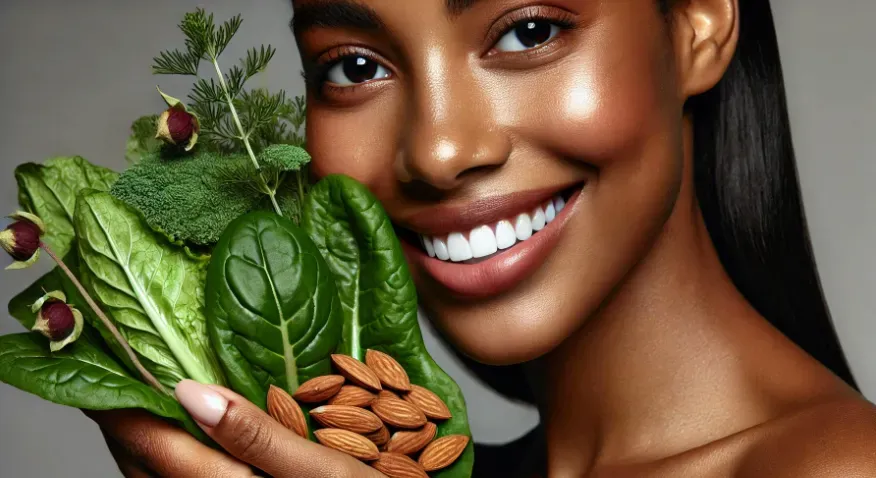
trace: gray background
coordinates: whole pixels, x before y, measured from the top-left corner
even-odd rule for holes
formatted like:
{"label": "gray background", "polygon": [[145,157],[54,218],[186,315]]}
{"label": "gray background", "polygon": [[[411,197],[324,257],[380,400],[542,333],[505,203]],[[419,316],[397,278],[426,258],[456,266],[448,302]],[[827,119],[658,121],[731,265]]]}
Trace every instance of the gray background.
{"label": "gray background", "polygon": [[[151,57],[162,49],[181,45],[182,37],[175,26],[184,13],[201,4],[222,19],[241,12],[245,23],[226,57],[234,61],[245,47],[269,42],[279,49],[262,85],[296,94],[303,92],[296,49],[286,23],[292,13],[288,0],[231,1],[157,0],[0,0],[0,214],[16,209],[16,186],[11,173],[16,164],[61,155],[81,155],[96,163],[119,170],[124,167],[124,144],[131,120],[141,115],[161,111],[163,104],[153,89],[158,82],[169,94],[186,91],[188,79],[150,76]],[[876,110],[876,95],[873,88],[876,65],[871,46],[876,44],[876,30],[872,29],[876,3],[857,0],[774,0],[800,171],[813,242],[824,288],[848,357],[867,397],[876,398],[876,322],[872,318],[876,300],[873,288],[876,283],[876,220],[870,214],[876,201],[876,164],[871,155],[876,146],[873,115]],[[119,476],[95,426],[78,411],[60,407],[0,384],[0,477],[99,477]],[[474,436],[482,441],[503,442],[523,434],[537,421],[534,410],[499,399],[466,373],[427,332],[427,341],[437,360],[460,384],[469,402]],[[0,305],[4,303],[49,268],[48,259],[29,271],[0,273]],[[0,322],[0,334],[20,331],[19,326],[6,316]]]}

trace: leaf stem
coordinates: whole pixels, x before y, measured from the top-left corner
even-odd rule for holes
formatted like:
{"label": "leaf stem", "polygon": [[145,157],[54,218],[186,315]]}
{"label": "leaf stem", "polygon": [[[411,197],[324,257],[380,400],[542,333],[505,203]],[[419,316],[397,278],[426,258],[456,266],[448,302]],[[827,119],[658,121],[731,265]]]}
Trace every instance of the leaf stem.
{"label": "leaf stem", "polygon": [[303,210],[305,202],[304,181],[303,182],[304,169],[304,165],[299,170],[295,172],[296,177],[297,181],[297,190],[299,199],[298,202],[298,216],[299,224],[303,219]]}
{"label": "leaf stem", "polygon": [[255,168],[260,182],[260,186],[264,188],[264,192],[269,196],[272,204],[277,214],[282,216],[283,214],[276,199],[276,192],[269,187],[262,173],[256,157],[249,141],[249,135],[244,129],[225,80],[217,59],[214,55],[210,55],[211,61],[218,77],[219,83],[223,91],[235,124],[240,134],[240,137]]}
{"label": "leaf stem", "polygon": [[130,360],[143,379],[146,382],[161,393],[172,396],[158,380],[143,366],[130,346],[116,327],[106,316],[93,300],[90,295],[75,276],[66,265],[61,258],[56,255],[47,244],[41,242],[40,246],[59,266],[71,281],[106,328],[108,329],[115,339],[122,347]]}

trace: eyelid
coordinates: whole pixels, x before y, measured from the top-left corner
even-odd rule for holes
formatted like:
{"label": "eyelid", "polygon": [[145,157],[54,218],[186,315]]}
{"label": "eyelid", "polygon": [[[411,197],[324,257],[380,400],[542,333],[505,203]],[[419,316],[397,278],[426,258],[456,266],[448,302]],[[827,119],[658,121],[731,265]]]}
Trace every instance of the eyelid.
{"label": "eyelid", "polygon": [[341,61],[352,56],[359,56],[364,57],[379,64],[389,72],[390,77],[394,77],[396,73],[386,60],[382,56],[370,49],[362,47],[349,45],[346,45],[328,50],[314,61],[314,72],[306,76],[315,87],[325,82],[325,76],[331,68],[335,66]]}
{"label": "eyelid", "polygon": [[522,8],[509,12],[498,19],[489,29],[486,37],[487,53],[491,50],[503,35],[509,33],[511,28],[522,22],[536,20],[548,21],[557,25],[564,29],[569,29],[574,27],[576,18],[573,13],[558,7],[540,5]]}

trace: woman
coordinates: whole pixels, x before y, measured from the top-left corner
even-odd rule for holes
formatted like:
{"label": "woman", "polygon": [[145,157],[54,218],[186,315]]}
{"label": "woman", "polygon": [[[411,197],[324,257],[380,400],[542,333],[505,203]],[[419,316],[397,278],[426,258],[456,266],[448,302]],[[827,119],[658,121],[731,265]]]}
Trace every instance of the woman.
{"label": "woman", "polygon": [[[859,395],[834,333],[819,286],[802,213],[771,11],[764,0],[571,0],[533,1],[419,0],[295,0],[294,28],[308,79],[308,142],[318,174],[344,173],[363,181],[378,196],[400,231],[425,309],[445,336],[470,358],[492,365],[525,364],[545,426],[538,458],[518,467],[516,454],[503,457],[523,476],[764,476],[775,477],[876,476],[876,409]],[[232,458],[202,446],[187,435],[144,415],[124,412],[97,415],[126,475],[250,476],[249,464],[274,476],[377,476],[373,470],[343,455],[295,437],[232,392],[184,381],[176,391],[181,401]],[[476,476],[510,475],[489,467]]]}

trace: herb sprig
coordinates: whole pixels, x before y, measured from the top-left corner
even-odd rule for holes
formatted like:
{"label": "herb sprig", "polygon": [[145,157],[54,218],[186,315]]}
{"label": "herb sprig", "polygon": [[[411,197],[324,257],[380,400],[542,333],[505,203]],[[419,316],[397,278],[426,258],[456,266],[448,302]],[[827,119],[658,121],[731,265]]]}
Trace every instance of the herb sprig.
{"label": "herb sprig", "polygon": [[[241,62],[224,73],[218,60],[242,25],[241,15],[234,16],[217,27],[213,16],[199,7],[196,11],[186,14],[179,27],[186,37],[184,50],[176,49],[161,52],[154,60],[153,70],[154,74],[198,76],[202,62],[207,62],[215,72],[215,78],[197,78],[188,97],[192,101],[190,108],[200,119],[202,141],[215,150],[230,152],[245,152],[252,162],[257,186],[261,192],[269,196],[272,206],[278,214],[283,214],[276,195],[282,186],[278,181],[269,181],[258,159],[258,152],[273,144],[287,144],[303,146],[304,141],[301,131],[304,121],[305,104],[303,97],[287,98],[284,90],[274,93],[262,88],[245,90],[246,81],[265,70],[277,51],[269,45],[249,49]],[[298,176],[293,184],[306,184],[306,168],[293,172]]]}

